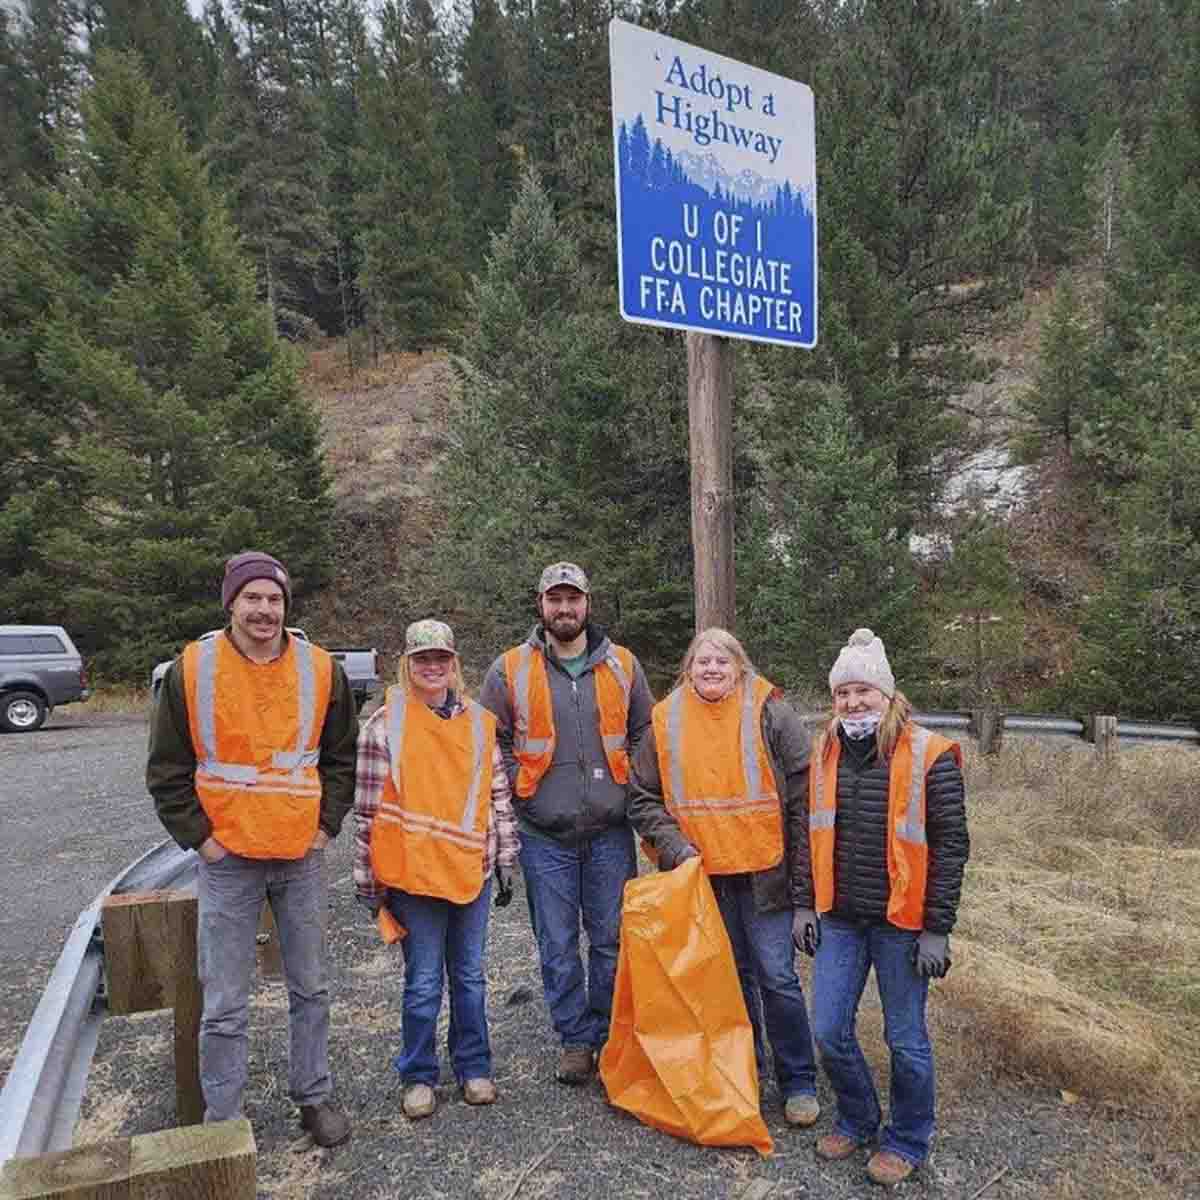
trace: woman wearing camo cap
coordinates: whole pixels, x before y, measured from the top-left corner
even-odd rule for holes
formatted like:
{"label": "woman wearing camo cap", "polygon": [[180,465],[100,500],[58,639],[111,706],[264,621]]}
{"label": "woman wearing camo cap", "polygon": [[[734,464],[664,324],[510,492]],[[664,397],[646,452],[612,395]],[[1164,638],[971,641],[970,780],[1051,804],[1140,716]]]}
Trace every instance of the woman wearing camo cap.
{"label": "woman wearing camo cap", "polygon": [[[878,1147],[866,1163],[869,1179],[884,1186],[899,1183],[926,1160],[934,1127],[934,1067],[925,1014],[929,979],[943,977],[950,965],[948,936],[955,922],[963,874],[969,851],[959,745],[913,723],[911,704],[897,688],[882,641],[866,628],[854,632],[830,671],[833,717],[815,742],[810,769],[806,828],[796,830],[792,841],[794,941],[815,959],[812,985],[814,1037],[838,1102],[834,1131],[817,1139],[816,1154],[827,1161],[849,1159],[878,1136]],[[888,1122],[884,1126],[876,1088],[855,1034],[857,1008],[873,966],[892,1060]]]}
{"label": "woman wearing camo cap", "polygon": [[487,1105],[496,1099],[487,1021],[484,958],[493,870],[501,896],[509,894],[519,843],[509,787],[496,740],[494,717],[465,694],[453,632],[444,622],[428,619],[409,625],[397,684],[388,689],[386,702],[365,724],[359,737],[355,805],[356,833],[354,879],[358,899],[377,914],[383,905],[405,931],[402,1048],[394,1063],[404,1085],[402,1109],[411,1120],[431,1116],[437,1107],[438,1058],[436,1036],[445,977],[452,995],[448,1045],[456,1080],[468,1105]]}

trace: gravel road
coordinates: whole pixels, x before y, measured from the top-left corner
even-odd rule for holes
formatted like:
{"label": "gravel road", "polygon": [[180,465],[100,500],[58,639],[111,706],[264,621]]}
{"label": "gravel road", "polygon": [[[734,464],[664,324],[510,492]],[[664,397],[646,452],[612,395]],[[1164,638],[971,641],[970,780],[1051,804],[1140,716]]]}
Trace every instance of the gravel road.
{"label": "gravel road", "polygon": [[[412,1124],[400,1114],[400,1093],[389,1060],[396,1050],[402,965],[398,951],[385,949],[352,896],[348,828],[327,854],[331,891],[329,920],[334,1000],[332,1054],[339,1095],[356,1125],[350,1144],[323,1152],[299,1131],[286,1092],[286,994],[278,980],[260,982],[252,1015],[251,1085],[245,1105],[259,1145],[259,1195],[273,1200],[480,1197],[498,1200],[663,1196],[757,1200],[809,1197],[839,1200],[880,1194],[863,1180],[862,1161],[820,1165],[812,1156],[814,1133],[785,1127],[773,1084],[764,1087],[764,1111],[777,1147],[774,1156],[705,1149],[659,1134],[608,1106],[599,1083],[571,1090],[553,1082],[554,1052],[523,895],[492,917],[488,967],[491,1024],[500,1102],[491,1109],[471,1109],[457,1097],[445,1065],[438,1114],[430,1121]],[[0,810],[7,861],[0,888],[0,1074],[6,1071],[65,935],[77,915],[113,877],[162,837],[142,782],[146,728],[139,718],[71,718],[68,711],[35,734],[0,736]],[[1142,1153],[1144,1132],[1076,1105],[1067,1109],[1051,1091],[983,1079],[940,1098],[938,1142],[929,1164],[901,1189],[902,1195],[990,1200],[1081,1195],[1059,1177],[1077,1156],[1119,1135],[1132,1155]],[[76,1142],[162,1129],[174,1123],[169,1018],[162,1013],[105,1021]],[[828,1130],[830,1097],[822,1080],[824,1115],[815,1132]]]}

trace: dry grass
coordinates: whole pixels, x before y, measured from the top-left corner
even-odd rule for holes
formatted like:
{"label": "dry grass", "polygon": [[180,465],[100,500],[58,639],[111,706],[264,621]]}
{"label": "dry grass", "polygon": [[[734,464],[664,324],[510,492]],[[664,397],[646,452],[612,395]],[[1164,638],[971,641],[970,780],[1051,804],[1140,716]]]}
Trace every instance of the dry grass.
{"label": "dry grass", "polygon": [[965,1081],[989,1070],[1027,1078],[1133,1114],[1151,1115],[1192,1150],[1200,1147],[1200,757],[1191,751],[1124,750],[1116,762],[1105,765],[1091,749],[1013,740],[992,760],[968,753],[972,856],[954,946],[955,968],[938,990],[944,1031],[955,1049],[938,1060]]}
{"label": "dry grass", "polygon": [[131,715],[144,714],[149,711],[149,688],[125,684],[103,684],[93,688],[88,700],[71,706],[68,711],[73,714]]}

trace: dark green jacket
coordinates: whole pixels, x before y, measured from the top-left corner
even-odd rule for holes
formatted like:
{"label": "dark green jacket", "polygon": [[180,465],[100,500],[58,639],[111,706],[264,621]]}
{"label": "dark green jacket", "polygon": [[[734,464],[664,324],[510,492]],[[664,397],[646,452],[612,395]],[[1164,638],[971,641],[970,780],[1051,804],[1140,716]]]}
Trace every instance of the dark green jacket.
{"label": "dark green jacket", "polygon": [[[213,828],[196,795],[194,783],[196,758],[191,738],[181,659],[177,657],[164,677],[152,716],[146,782],[160,819],[170,836],[185,848],[197,849],[210,835]],[[340,664],[334,660],[329,703],[321,733],[318,772],[322,787],[319,825],[331,838],[336,837],[353,803],[358,729],[357,710],[347,678]]]}
{"label": "dark green jacket", "polygon": [[[789,871],[792,858],[790,843],[794,824],[793,816],[799,810],[807,811],[810,735],[798,715],[786,701],[773,697],[763,706],[762,731],[782,805],[781,817],[785,850],[780,864],[751,875],[755,907],[761,913],[791,908]],[[636,831],[658,851],[662,868],[669,869],[678,863],[680,853],[688,844],[675,818],[665,806],[653,724],[633,757],[629,795],[629,818]]]}

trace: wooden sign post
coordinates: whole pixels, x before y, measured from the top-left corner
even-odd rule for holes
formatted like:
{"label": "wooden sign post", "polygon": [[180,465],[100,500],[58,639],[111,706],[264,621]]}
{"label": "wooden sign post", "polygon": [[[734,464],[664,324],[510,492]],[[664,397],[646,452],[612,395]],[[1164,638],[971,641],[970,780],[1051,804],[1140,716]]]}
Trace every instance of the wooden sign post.
{"label": "wooden sign post", "polygon": [[694,565],[695,631],[717,626],[732,630],[735,622],[734,501],[732,462],[732,347],[727,339],[692,332],[687,334],[689,437],[691,468],[691,519]]}

